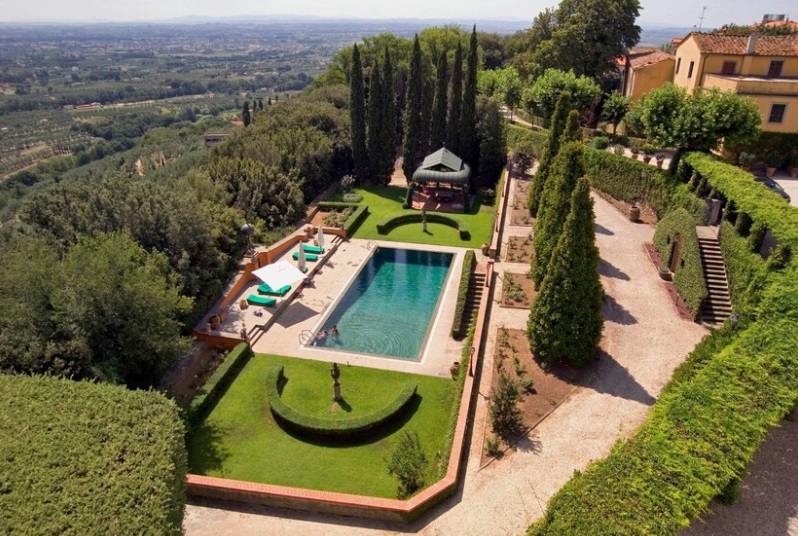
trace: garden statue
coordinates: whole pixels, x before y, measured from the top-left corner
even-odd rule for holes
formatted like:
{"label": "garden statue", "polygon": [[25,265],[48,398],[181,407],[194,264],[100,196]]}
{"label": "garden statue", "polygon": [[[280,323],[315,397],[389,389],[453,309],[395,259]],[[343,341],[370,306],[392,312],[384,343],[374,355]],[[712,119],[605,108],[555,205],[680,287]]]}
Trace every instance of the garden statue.
{"label": "garden statue", "polygon": [[342,400],[340,387],[340,383],[338,380],[340,376],[340,370],[338,367],[337,363],[333,363],[331,371],[331,376],[333,379],[334,401],[339,402]]}
{"label": "garden statue", "polygon": [[427,231],[427,214],[425,209],[422,209],[421,213],[422,223],[422,230],[425,234]]}

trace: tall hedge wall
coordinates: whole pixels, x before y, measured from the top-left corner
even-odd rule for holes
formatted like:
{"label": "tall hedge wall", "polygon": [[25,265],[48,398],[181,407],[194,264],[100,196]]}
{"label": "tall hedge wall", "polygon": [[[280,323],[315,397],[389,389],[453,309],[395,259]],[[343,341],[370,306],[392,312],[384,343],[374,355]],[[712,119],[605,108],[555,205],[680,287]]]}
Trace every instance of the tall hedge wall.
{"label": "tall hedge wall", "polygon": [[738,235],[733,225],[725,221],[720,225],[719,241],[728,279],[730,296],[736,311],[741,312],[749,311],[752,303],[756,303],[757,299],[756,288],[751,286],[757,281],[761,281],[765,274],[766,263],[759,254],[750,251],[749,240]]}
{"label": "tall hedge wall", "polygon": [[465,336],[469,325],[464,325],[463,318],[471,275],[474,269],[476,263],[476,259],[474,251],[469,249],[464,255],[460,281],[458,289],[457,299],[455,313],[453,320],[452,331],[452,337],[459,340]]}
{"label": "tall hedge wall", "polygon": [[703,300],[707,297],[708,291],[702,268],[698,238],[695,223],[689,213],[683,207],[669,213],[658,223],[654,238],[654,244],[661,258],[667,263],[671,256],[671,251],[678,235],[681,245],[679,261],[675,271],[674,282],[677,290],[684,300],[694,319],[698,318]]}
{"label": "tall hedge wall", "polygon": [[[744,289],[751,306],[735,327],[727,325],[700,343],[675,373],[651,411],[648,419],[630,439],[618,443],[606,459],[591,464],[584,473],[579,473],[551,499],[545,517],[528,528],[528,535],[675,535],[690,524],[729,483],[740,478],[769,429],[798,404],[798,261],[794,256],[782,270],[747,255],[737,255],[738,245],[722,246],[728,268],[741,274],[756,273],[756,284]],[[794,247],[798,240],[798,210],[787,206],[742,172],[707,155],[691,153],[684,159],[716,189],[772,231],[779,242]]]}
{"label": "tall hedge wall", "polygon": [[39,377],[0,375],[0,525],[3,533],[33,535],[139,534],[146,535],[180,535],[185,499],[186,454],[183,437],[184,430],[176,404],[157,393],[127,390],[117,386]]}

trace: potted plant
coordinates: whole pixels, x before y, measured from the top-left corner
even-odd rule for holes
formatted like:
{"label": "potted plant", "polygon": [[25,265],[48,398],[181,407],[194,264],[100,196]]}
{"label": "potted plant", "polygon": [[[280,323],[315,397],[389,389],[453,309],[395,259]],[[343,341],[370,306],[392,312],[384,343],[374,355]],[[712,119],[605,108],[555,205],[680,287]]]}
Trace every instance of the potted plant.
{"label": "potted plant", "polygon": [[662,168],[664,161],[665,155],[661,153],[657,153],[655,157],[656,161],[656,164],[658,168]]}
{"label": "potted plant", "polygon": [[633,159],[637,160],[640,152],[638,148],[634,147],[632,147],[631,150],[632,155],[632,159]]}
{"label": "potted plant", "polygon": [[790,158],[788,172],[789,170],[790,177],[794,178],[798,177],[798,148],[791,153]]}
{"label": "potted plant", "polygon": [[771,177],[775,174],[776,170],[784,164],[784,160],[783,156],[779,153],[775,151],[769,151],[765,156],[765,163],[767,176]]}
{"label": "potted plant", "polygon": [[658,268],[659,275],[663,280],[667,281],[671,281],[672,279],[672,275],[668,266],[664,264],[661,264]]}
{"label": "potted plant", "polygon": [[617,144],[613,147],[613,151],[615,155],[622,156],[624,155],[625,149],[622,145],[618,144]]}
{"label": "potted plant", "polygon": [[649,163],[653,155],[656,151],[656,148],[652,145],[648,143],[642,145],[643,159],[644,163]]}
{"label": "potted plant", "polygon": [[752,153],[745,152],[741,152],[738,158],[740,168],[745,171],[750,171],[751,167],[755,161],[756,156]]}

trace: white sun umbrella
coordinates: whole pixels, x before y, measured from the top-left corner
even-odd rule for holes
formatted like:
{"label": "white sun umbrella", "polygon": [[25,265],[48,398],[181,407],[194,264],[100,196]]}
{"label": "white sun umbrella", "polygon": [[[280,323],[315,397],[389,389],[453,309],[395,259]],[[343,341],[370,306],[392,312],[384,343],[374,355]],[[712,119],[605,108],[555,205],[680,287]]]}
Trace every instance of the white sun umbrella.
{"label": "white sun umbrella", "polygon": [[306,272],[306,260],[304,248],[301,240],[298,244],[298,261],[297,268],[302,272]]}
{"label": "white sun umbrella", "polygon": [[306,278],[305,274],[298,269],[292,264],[286,261],[281,261],[264,266],[257,270],[253,271],[253,274],[273,289],[279,289],[294,282]]}
{"label": "white sun umbrella", "polygon": [[318,245],[320,248],[324,248],[325,243],[324,242],[324,235],[323,230],[321,226],[319,226],[318,229],[317,239]]}

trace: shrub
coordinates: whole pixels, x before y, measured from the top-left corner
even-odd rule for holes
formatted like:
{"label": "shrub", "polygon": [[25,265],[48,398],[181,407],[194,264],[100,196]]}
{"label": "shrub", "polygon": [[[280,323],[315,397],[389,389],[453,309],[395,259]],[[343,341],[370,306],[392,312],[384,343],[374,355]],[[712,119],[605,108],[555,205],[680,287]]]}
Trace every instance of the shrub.
{"label": "shrub", "polygon": [[499,374],[498,385],[493,391],[490,399],[489,410],[492,428],[495,434],[506,439],[521,429],[522,423],[522,416],[517,404],[521,396],[515,383],[505,372],[501,371]]}
{"label": "shrub", "polygon": [[345,175],[341,180],[341,187],[343,192],[347,193],[351,191],[354,187],[356,183],[355,177],[351,175]]}
{"label": "shrub", "polygon": [[613,153],[618,156],[623,156],[625,153],[625,149],[623,145],[617,144],[613,146]]}
{"label": "shrub", "polygon": [[514,152],[523,149],[524,152],[531,153],[533,157],[539,159],[547,142],[547,135],[546,131],[537,131],[514,124],[509,124],[506,129],[507,135],[507,146]]}
{"label": "shrub", "polygon": [[414,431],[405,430],[401,435],[388,463],[387,469],[389,474],[396,477],[399,481],[397,495],[398,499],[405,499],[411,496],[424,485],[424,477],[427,465],[427,458],[421,446],[418,434]]}
{"label": "shrub", "polygon": [[356,435],[375,429],[398,415],[407,405],[415,395],[417,386],[409,383],[398,393],[396,397],[385,406],[371,413],[353,418],[337,419],[318,417],[307,415],[289,406],[283,402],[278,387],[284,380],[284,366],[275,366],[270,370],[266,380],[266,394],[272,412],[279,421],[295,430],[315,436],[327,436],[344,437]]}
{"label": "shrub", "polygon": [[465,336],[468,326],[464,321],[465,306],[472,272],[476,263],[476,258],[473,250],[468,250],[464,255],[461,277],[458,289],[457,299],[452,328],[452,337],[458,340]]}
{"label": "shrub", "polygon": [[363,195],[355,192],[348,192],[343,194],[343,198],[344,202],[351,203],[356,203],[354,204],[360,203],[363,199]]}
{"label": "shrub", "polygon": [[494,456],[494,457],[498,455],[500,451],[501,441],[499,437],[495,436],[491,436],[486,439],[486,451],[489,456]]}
{"label": "shrub", "polygon": [[593,139],[593,144],[594,148],[598,150],[604,150],[608,148],[609,144],[609,139],[603,136],[599,136]]}
{"label": "shrub", "polygon": [[698,239],[695,223],[685,209],[678,209],[669,213],[659,222],[654,238],[654,244],[662,259],[669,264],[673,247],[678,238],[681,242],[680,257],[674,273],[674,284],[695,319],[699,316],[702,303],[708,292],[702,269]]}
{"label": "shrub", "polygon": [[2,533],[27,535],[142,534],[180,535],[185,501],[186,453],[184,443],[184,431],[176,404],[156,392],[132,391],[117,386],[44,377],[0,375],[0,494],[0,505]]}
{"label": "shrub", "polygon": [[188,414],[190,423],[195,425],[202,421],[211,411],[232,382],[248,361],[252,354],[249,346],[245,343],[241,343],[234,348],[225,358],[206,382],[197,392],[190,404]]}

